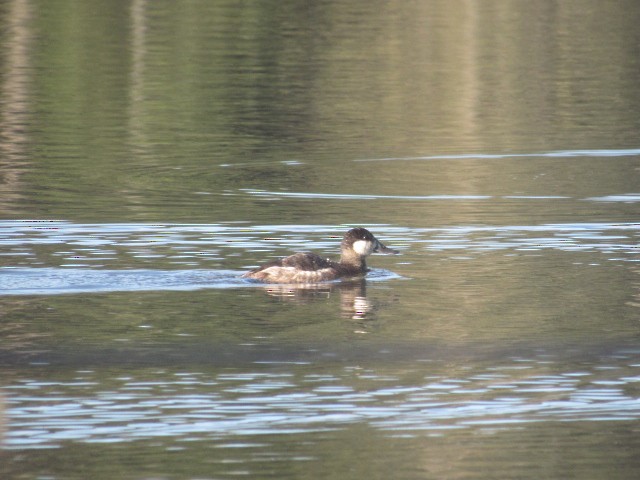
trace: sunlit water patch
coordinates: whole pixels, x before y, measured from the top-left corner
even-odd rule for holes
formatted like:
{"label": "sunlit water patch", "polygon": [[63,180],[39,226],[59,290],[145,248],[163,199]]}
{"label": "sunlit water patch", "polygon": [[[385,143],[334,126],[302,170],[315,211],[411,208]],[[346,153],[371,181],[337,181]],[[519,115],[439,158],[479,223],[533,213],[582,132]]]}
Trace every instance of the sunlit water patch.
{"label": "sunlit water patch", "polygon": [[[213,288],[217,289],[251,287],[261,287],[265,284],[241,278],[243,271],[209,270],[196,269],[190,270],[119,270],[72,268],[0,268],[0,295],[46,295],[76,293],[90,293],[167,290],[180,291]],[[387,270],[375,269],[368,274],[367,281],[382,281],[402,277]],[[327,285],[334,285],[338,282],[327,282]]]}
{"label": "sunlit water patch", "polygon": [[437,230],[423,229],[424,233],[433,232],[430,237],[416,242],[426,244],[425,248],[432,250],[467,250],[475,252],[503,250],[508,252],[553,250],[569,252],[594,252],[604,254],[608,260],[636,261],[640,260],[637,256],[640,252],[640,224],[634,223],[578,223],[574,224],[556,224],[533,226],[522,225],[494,227],[476,226],[467,227],[463,226]]}
{"label": "sunlit water patch", "polygon": [[636,203],[640,201],[640,194],[632,193],[598,197],[576,198],[559,195],[503,195],[499,196],[489,195],[404,195],[363,194],[333,193],[277,191],[270,191],[255,189],[243,189],[244,193],[253,196],[275,200],[284,198],[303,199],[350,200],[417,201],[477,201],[490,200],[494,201],[507,200],[572,200],[604,202]]}
{"label": "sunlit water patch", "polygon": [[613,157],[629,157],[640,156],[640,149],[595,149],[591,150],[563,150],[542,152],[520,153],[492,154],[482,153],[420,156],[404,157],[389,157],[358,159],[353,161],[360,162],[385,161],[417,161],[442,160],[463,160],[476,159],[480,160],[507,159],[532,158],[547,158],[570,159]]}
{"label": "sunlit water patch", "polygon": [[[313,225],[177,224],[78,224],[61,221],[14,221],[0,223],[0,292],[6,294],[54,293],[216,288],[247,286],[239,277],[242,272],[267,260],[297,251],[310,251],[337,257],[341,233],[347,226]],[[402,263],[426,250],[458,257],[462,254],[481,255],[486,252],[501,252],[505,255],[517,255],[526,252],[554,251],[602,255],[604,261],[639,262],[640,223],[569,223],[564,224],[496,226],[459,226],[444,228],[411,228],[387,225],[367,225],[379,237],[405,254],[395,259],[394,271],[379,269],[368,276],[372,280],[385,280],[402,275]]]}
{"label": "sunlit water patch", "polygon": [[342,200],[437,200],[484,200],[494,198],[486,195],[386,195],[364,194],[344,194],[301,192],[271,191],[248,189],[245,192],[250,195],[269,198],[282,198],[319,199]]}
{"label": "sunlit water patch", "polygon": [[[140,264],[161,262],[174,266],[204,267],[211,264],[220,264],[229,259],[244,254],[317,250],[329,254],[338,252],[341,233],[354,225],[249,225],[233,223],[223,224],[79,224],[61,221],[0,221],[0,266],[57,266],[70,267],[79,266],[107,268],[121,264],[127,268]],[[386,241],[404,251],[421,244],[433,249],[447,247],[480,250],[488,248],[516,249],[520,247],[549,248],[560,250],[589,249],[605,252],[614,251],[637,254],[640,241],[640,223],[608,223],[601,222],[530,225],[464,225],[440,228],[413,228],[390,225],[365,225]]]}
{"label": "sunlit water patch", "polygon": [[62,268],[18,268],[0,270],[0,293],[7,295],[19,295],[79,293],[126,291],[172,290],[193,290],[205,288],[227,288],[247,286],[248,282],[242,280],[239,275],[243,272],[215,270],[121,270]]}
{"label": "sunlit water patch", "polygon": [[155,438],[170,438],[187,441],[210,438],[232,441],[237,436],[261,437],[270,434],[292,434],[328,431],[356,423],[364,423],[393,435],[447,432],[452,429],[486,429],[507,428],[534,422],[563,421],[640,420],[640,401],[637,395],[640,382],[640,365],[632,360],[633,354],[625,353],[608,369],[584,369],[546,372],[536,359],[512,358],[512,363],[471,370],[466,374],[424,374],[421,381],[407,382],[401,370],[344,367],[341,372],[319,374],[299,366],[287,371],[231,370],[219,373],[172,373],[163,371],[117,375],[107,381],[97,379],[92,371],[79,371],[74,379],[66,381],[22,380],[5,390],[9,423],[5,443],[6,448],[40,448],[68,441],[113,443]]}
{"label": "sunlit water patch", "polygon": [[601,202],[612,202],[635,203],[640,202],[640,194],[636,193],[628,193],[630,194],[610,195],[598,197],[591,197],[586,200]]}

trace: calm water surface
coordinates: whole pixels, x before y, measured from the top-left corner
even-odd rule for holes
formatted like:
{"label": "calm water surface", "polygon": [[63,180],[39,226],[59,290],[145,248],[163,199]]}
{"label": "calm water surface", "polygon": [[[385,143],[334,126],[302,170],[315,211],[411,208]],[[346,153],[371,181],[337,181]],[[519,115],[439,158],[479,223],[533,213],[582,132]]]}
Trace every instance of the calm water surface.
{"label": "calm water surface", "polygon": [[[0,6],[0,473],[3,478],[261,478],[418,479],[525,478],[636,479],[640,473],[640,89],[640,8],[632,1],[446,2],[193,2],[177,5],[136,0],[100,3],[11,0]],[[371,256],[368,279],[311,286],[264,286],[238,278],[242,272],[267,260],[302,249],[336,256],[342,234],[352,225],[364,225],[401,256]]]}

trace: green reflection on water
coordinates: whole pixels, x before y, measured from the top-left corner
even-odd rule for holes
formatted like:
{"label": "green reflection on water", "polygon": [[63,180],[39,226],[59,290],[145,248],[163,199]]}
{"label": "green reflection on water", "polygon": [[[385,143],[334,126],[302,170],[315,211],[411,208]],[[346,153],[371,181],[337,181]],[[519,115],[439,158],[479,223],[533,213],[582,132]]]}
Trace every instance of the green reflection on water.
{"label": "green reflection on water", "polygon": [[[4,218],[82,220],[96,224],[130,221],[318,225],[339,235],[344,224],[383,224],[404,229],[475,225],[503,226],[637,221],[637,156],[592,155],[593,151],[638,149],[640,95],[637,86],[640,11],[633,2],[386,2],[155,2],[140,0],[105,2],[10,0],[0,5],[0,213]],[[112,376],[140,375],[143,368],[165,368],[158,381],[168,382],[176,365],[188,371],[262,369],[274,375],[288,369],[340,377],[345,368],[365,368],[392,378],[411,377],[402,385],[422,389],[425,377],[517,363],[524,353],[539,361],[539,374],[619,371],[634,379],[637,353],[638,283],[631,251],[609,253],[603,245],[572,251],[538,248],[530,238],[524,249],[482,253],[467,246],[454,254],[424,247],[425,238],[413,236],[400,263],[377,262],[408,279],[367,286],[368,314],[353,319],[354,291],[336,289],[302,298],[255,289],[1,298],[1,357],[5,387],[55,379],[93,368],[96,386],[66,391],[71,399],[116,389]],[[323,478],[493,478],[633,478],[638,469],[637,420],[554,422],[545,416],[511,428],[503,424],[415,435],[376,428],[364,420],[313,433],[248,435],[233,440],[172,438],[98,444],[61,440],[55,450],[5,451],[0,472],[10,477],[133,478],[144,476]],[[257,251],[223,249],[217,264],[241,268],[286,249],[279,242]],[[173,266],[161,246],[157,262],[134,256],[115,239],[113,268]],[[55,264],[62,249],[38,246],[35,257]],[[473,154],[533,154],[523,158],[473,158]],[[46,403],[54,388],[35,388],[30,395]],[[592,154],[549,157],[548,152],[578,151]],[[622,388],[631,399],[638,395],[630,379]],[[6,409],[14,406],[12,389],[5,389]],[[453,154],[472,158],[420,159]],[[22,431],[8,419],[4,430]]]}
{"label": "green reflection on water", "polygon": [[[7,41],[2,109],[6,134],[0,144],[9,155],[4,161],[10,173],[2,210],[8,216],[179,221],[281,219],[294,223],[311,214],[333,223],[352,206],[327,202],[311,207],[300,201],[266,201],[237,193],[244,188],[344,194],[565,195],[572,197],[606,186],[587,175],[592,165],[562,167],[531,161],[526,169],[501,162],[382,165],[351,164],[351,160],[456,153],[546,152],[550,150],[635,147],[640,120],[636,79],[636,8],[606,8],[599,2],[589,2],[589,7],[541,2],[523,7],[511,2],[488,2],[481,5],[425,4],[375,6],[367,2],[325,2],[321,5],[268,5],[261,2],[193,2],[186,6],[148,2],[114,2],[97,7],[81,2],[14,2],[4,12]],[[609,161],[596,167],[623,193],[630,191],[629,164]],[[424,216],[424,210],[412,205],[404,223]],[[386,207],[378,214],[388,223],[394,216]],[[369,209],[361,203],[356,212],[366,217]]]}

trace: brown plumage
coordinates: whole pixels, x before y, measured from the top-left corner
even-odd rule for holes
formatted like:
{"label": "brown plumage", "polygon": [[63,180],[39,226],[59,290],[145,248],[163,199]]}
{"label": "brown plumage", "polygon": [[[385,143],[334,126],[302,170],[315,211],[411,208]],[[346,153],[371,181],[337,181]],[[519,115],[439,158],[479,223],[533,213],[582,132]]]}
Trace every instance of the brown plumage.
{"label": "brown plumage", "polygon": [[364,276],[368,270],[366,266],[365,258],[372,253],[377,252],[389,254],[397,254],[398,252],[385,246],[363,227],[358,227],[350,230],[346,233],[341,243],[341,256],[338,262],[323,258],[313,253],[299,253],[269,262],[262,266],[245,273],[243,277],[257,280],[268,283],[314,283],[334,280],[338,278]]}

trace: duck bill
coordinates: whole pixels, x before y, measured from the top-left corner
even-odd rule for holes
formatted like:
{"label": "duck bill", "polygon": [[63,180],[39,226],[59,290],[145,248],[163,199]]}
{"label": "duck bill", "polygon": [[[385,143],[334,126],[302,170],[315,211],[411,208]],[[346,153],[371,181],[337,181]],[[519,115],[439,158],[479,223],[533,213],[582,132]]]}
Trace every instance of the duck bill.
{"label": "duck bill", "polygon": [[390,248],[381,243],[381,242],[377,241],[376,245],[373,251],[377,253],[388,254],[399,254],[400,252],[396,250]]}

